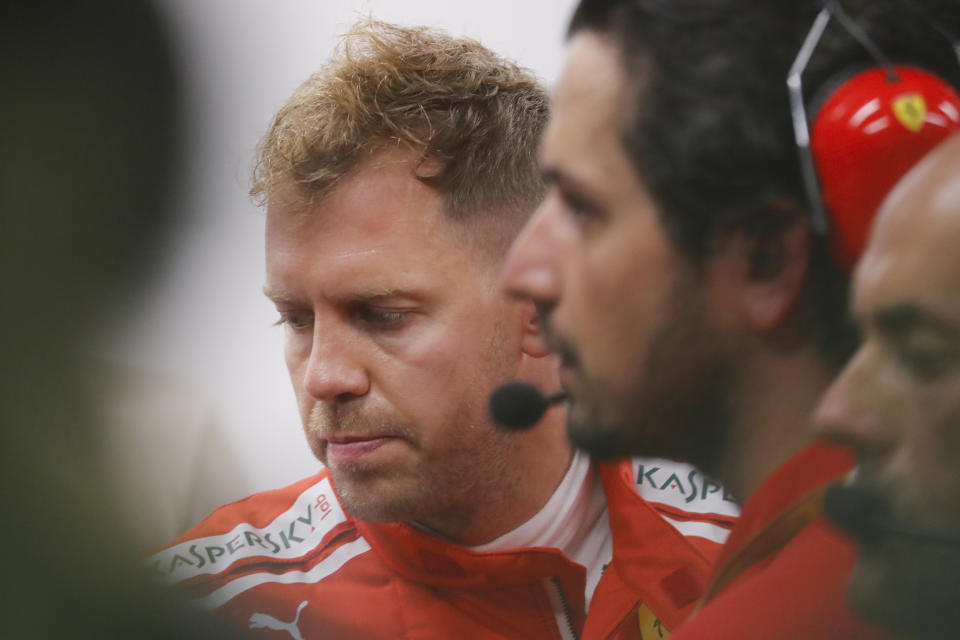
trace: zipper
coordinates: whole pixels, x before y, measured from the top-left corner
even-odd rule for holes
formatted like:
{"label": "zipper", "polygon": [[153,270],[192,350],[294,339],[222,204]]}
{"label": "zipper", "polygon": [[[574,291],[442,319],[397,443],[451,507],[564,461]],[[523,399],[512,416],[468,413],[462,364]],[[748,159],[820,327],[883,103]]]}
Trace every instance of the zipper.
{"label": "zipper", "polygon": [[543,579],[543,583],[545,587],[550,604],[552,608],[560,635],[563,640],[578,640],[578,636],[574,627],[568,604],[561,588],[559,580],[555,577],[551,576]]}

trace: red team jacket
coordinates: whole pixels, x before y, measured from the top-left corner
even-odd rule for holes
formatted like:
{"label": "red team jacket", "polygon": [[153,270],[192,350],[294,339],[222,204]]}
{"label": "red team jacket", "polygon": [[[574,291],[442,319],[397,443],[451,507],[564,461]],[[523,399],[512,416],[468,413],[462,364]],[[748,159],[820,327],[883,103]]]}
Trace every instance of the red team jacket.
{"label": "red team jacket", "polygon": [[[856,557],[854,543],[835,529],[821,516],[801,529],[775,553],[759,558],[738,576],[672,637],[676,640],[888,640],[892,637],[879,628],[858,618],[847,602],[845,588]],[[761,484],[744,506],[741,516],[716,562],[717,571],[757,540],[778,517],[817,489],[843,477],[853,466],[852,456],[845,450],[818,444],[805,448],[781,466]]]}
{"label": "red team jacket", "polygon": [[191,600],[262,639],[443,639],[610,638],[639,640],[664,637],[690,614],[705,589],[713,560],[738,511],[721,487],[687,465],[658,461],[636,461],[597,466],[607,499],[614,553],[594,593],[589,615],[585,615],[585,568],[572,562],[556,549],[533,548],[477,553],[421,532],[403,523],[375,524],[353,520],[339,502],[326,471],[282,489],[261,493],[222,507],[150,560],[151,569]]}

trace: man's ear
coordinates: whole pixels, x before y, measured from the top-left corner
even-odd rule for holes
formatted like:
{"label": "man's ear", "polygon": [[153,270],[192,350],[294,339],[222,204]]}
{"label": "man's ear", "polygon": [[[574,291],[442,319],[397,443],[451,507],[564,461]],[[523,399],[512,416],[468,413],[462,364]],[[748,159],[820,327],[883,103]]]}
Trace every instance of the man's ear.
{"label": "man's ear", "polygon": [[800,300],[804,291],[809,265],[812,241],[810,228],[800,219],[796,219],[777,231],[753,236],[747,240],[746,247],[748,251],[741,309],[749,325],[756,331],[770,331],[782,326],[787,317]]}
{"label": "man's ear", "polygon": [[728,283],[719,290],[721,296],[733,296],[732,303],[736,313],[751,330],[762,333],[775,330],[783,326],[792,310],[802,298],[808,270],[812,240],[809,229],[802,219],[798,218],[787,222],[777,230],[756,234],[736,232],[724,242],[724,247],[715,259],[716,272]]}
{"label": "man's ear", "polygon": [[523,322],[521,344],[521,349],[524,354],[534,358],[542,358],[552,353],[545,341],[541,328],[541,323],[534,304],[531,300],[523,300],[518,303],[522,305],[521,317]]}

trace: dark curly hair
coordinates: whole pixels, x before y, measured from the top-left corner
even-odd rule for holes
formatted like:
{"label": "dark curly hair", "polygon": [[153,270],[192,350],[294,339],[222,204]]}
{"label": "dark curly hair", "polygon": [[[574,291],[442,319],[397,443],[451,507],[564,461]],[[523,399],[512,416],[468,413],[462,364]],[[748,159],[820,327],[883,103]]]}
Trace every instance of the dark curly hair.
{"label": "dark curly hair", "polygon": [[[664,226],[671,238],[695,263],[703,263],[722,234],[735,231],[758,235],[774,233],[806,213],[807,206],[794,139],[786,82],[787,73],[822,3],[809,0],[774,2],[767,0],[582,0],[570,21],[569,36],[586,29],[613,41],[633,86],[625,87],[625,103],[634,107],[622,117],[622,145],[658,204]],[[955,1],[843,0],[842,7],[894,63],[921,65],[960,87],[960,67],[947,39],[930,22],[930,16],[947,32],[960,33],[960,6]],[[847,358],[856,340],[846,320],[847,276],[831,261],[824,238],[816,238],[811,256],[807,302],[803,305],[804,327],[834,367]],[[873,62],[860,44],[838,25],[828,27],[804,75],[804,83],[812,95]]]}

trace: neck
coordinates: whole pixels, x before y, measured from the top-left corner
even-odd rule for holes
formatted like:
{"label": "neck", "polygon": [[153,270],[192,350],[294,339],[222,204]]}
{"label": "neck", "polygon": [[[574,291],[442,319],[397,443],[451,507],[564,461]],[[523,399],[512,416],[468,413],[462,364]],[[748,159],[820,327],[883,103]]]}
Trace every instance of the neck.
{"label": "neck", "polygon": [[511,434],[510,457],[499,470],[491,470],[489,482],[473,489],[474,493],[468,499],[458,501],[466,506],[457,510],[446,510],[442,514],[414,523],[434,535],[464,546],[478,546],[489,542],[515,529],[533,517],[547,502],[559,486],[569,468],[573,452],[567,440],[564,423],[565,415],[562,410],[554,409],[549,411],[541,423],[529,432]]}
{"label": "neck", "polygon": [[716,469],[716,475],[741,503],[745,502],[763,480],[780,465],[811,441],[810,416],[817,402],[828,386],[832,376],[816,353],[809,349],[800,349],[790,353],[772,353],[765,351],[748,360],[742,373],[734,417],[729,432],[729,437]]}

